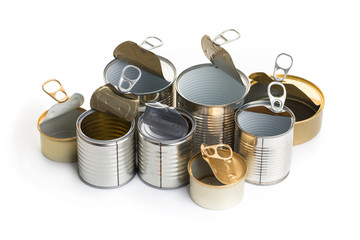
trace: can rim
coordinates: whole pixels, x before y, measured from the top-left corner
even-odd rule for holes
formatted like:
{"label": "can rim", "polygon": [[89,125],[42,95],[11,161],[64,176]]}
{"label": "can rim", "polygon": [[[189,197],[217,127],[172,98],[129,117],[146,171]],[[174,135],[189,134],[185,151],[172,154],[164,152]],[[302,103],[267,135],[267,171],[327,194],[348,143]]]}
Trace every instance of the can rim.
{"label": "can rim", "polygon": [[244,93],[242,97],[232,102],[225,104],[213,105],[201,104],[193,101],[187,98],[183,95],[179,89],[178,85],[180,80],[182,77],[182,76],[191,71],[199,68],[212,66],[215,67],[213,64],[209,63],[203,63],[205,64],[201,64],[195,65],[186,69],[182,72],[180,74],[177,78],[175,83],[175,87],[177,94],[178,94],[184,99],[191,103],[210,108],[219,107],[223,107],[232,105],[242,101],[248,94],[250,90],[250,84],[249,80],[245,74],[239,70],[237,69],[240,75],[240,77],[244,77],[247,80],[245,88],[246,88]]}
{"label": "can rim", "polygon": [[202,182],[193,176],[191,165],[194,160],[200,157],[201,157],[201,153],[199,152],[197,153],[191,157],[188,163],[187,167],[190,178],[194,180],[198,183],[204,186],[211,188],[216,188],[221,189],[230,187],[238,184],[245,180],[248,171],[248,167],[245,159],[239,154],[235,152],[233,152],[234,155],[239,157],[243,163],[244,166],[246,166],[246,168],[245,172],[242,177],[237,181],[231,184],[225,185],[217,185],[219,186],[211,185],[207,184]]}
{"label": "can rim", "polygon": [[77,135],[79,135],[85,140],[92,143],[93,145],[97,145],[101,146],[105,144],[117,144],[117,142],[125,138],[130,135],[133,131],[135,126],[135,120],[132,120],[130,128],[127,133],[122,136],[121,137],[109,140],[100,140],[91,138],[84,134],[80,127],[82,122],[84,119],[86,117],[91,114],[98,111],[91,109],[81,114],[78,118],[76,123]]}
{"label": "can rim", "polygon": [[[39,118],[37,123],[37,127],[40,133],[41,134],[45,136],[47,138],[55,141],[64,142],[75,140],[77,139],[76,132],[74,137],[64,138],[58,138],[52,137],[46,134],[41,130],[40,125],[44,119],[46,115],[48,112],[48,110],[47,110],[41,114]],[[75,109],[75,110],[79,110],[83,112],[79,117],[84,113],[88,111],[83,108],[80,107]]]}
{"label": "can rim", "polygon": [[259,101],[254,101],[246,104],[240,107],[236,112],[234,116],[234,120],[237,127],[243,132],[250,136],[260,138],[267,139],[271,139],[280,137],[286,135],[290,132],[293,131],[296,119],[294,113],[286,106],[283,107],[283,109],[287,111],[291,116],[291,124],[288,130],[283,133],[275,135],[269,136],[258,136],[250,133],[244,130],[240,125],[237,120],[238,115],[244,110],[248,108],[249,107],[262,106],[271,107],[269,101],[263,100],[257,100]]}
{"label": "can rim", "polygon": [[[173,71],[174,73],[174,77],[169,83],[166,87],[159,89],[155,91],[144,93],[138,94],[134,94],[138,96],[142,96],[158,93],[172,86],[176,79],[177,79],[176,75],[177,77],[176,69],[173,63],[167,59],[161,56],[157,55],[159,57],[160,61],[165,63],[168,64]],[[106,84],[110,82],[107,81],[106,74],[108,70],[114,63],[116,60],[123,61],[119,59],[114,58],[116,59],[111,60],[106,66],[103,72],[104,81]]]}

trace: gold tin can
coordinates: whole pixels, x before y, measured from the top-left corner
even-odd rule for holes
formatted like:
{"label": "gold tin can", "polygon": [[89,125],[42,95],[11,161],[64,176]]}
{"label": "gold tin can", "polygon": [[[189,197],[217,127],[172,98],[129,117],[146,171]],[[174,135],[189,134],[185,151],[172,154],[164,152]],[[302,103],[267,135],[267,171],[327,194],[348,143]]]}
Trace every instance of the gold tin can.
{"label": "gold tin can", "polygon": [[[325,105],[325,99],[321,90],[313,83],[303,78],[291,75],[287,75],[286,77],[282,82],[286,88],[287,94],[285,105],[294,113],[296,120],[294,128],[294,136],[293,145],[298,145],[307,142],[316,136],[319,132],[321,128],[324,105]],[[273,77],[261,72],[250,74],[249,79],[251,79],[251,87],[248,96],[247,102],[267,99],[267,86],[263,82],[272,81]],[[279,73],[278,77],[282,78],[284,76]]]}

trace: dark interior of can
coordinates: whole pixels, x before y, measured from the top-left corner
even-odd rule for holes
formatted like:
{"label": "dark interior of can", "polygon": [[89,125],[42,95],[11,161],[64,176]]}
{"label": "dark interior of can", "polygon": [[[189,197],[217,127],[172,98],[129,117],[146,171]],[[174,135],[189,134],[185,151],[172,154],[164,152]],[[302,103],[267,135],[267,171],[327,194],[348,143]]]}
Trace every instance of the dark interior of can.
{"label": "dark interior of can", "polygon": [[202,158],[201,154],[197,154],[197,156],[192,162],[190,167],[191,167],[192,174],[196,179],[205,184],[215,186],[220,186],[224,185],[218,180],[217,179],[213,173],[208,163]]}
{"label": "dark interior of can", "polygon": [[239,112],[237,116],[237,122],[242,130],[253,135],[263,137],[280,135],[288,131],[292,127],[293,121],[291,114],[285,111],[282,113],[275,113],[270,110],[267,106],[252,106],[254,107],[249,107]]}
{"label": "dark interior of can", "polygon": [[64,114],[60,116],[49,120],[45,122],[41,122],[39,126],[41,131],[48,136],[51,137],[60,139],[65,138],[69,138],[76,137],[76,122],[78,118],[83,112],[83,111],[84,110],[76,109],[72,111]]}
{"label": "dark interior of can", "polygon": [[95,111],[84,118],[81,123],[81,130],[87,137],[98,140],[111,140],[119,138],[125,135],[129,131],[131,127],[131,123],[127,121],[121,119],[104,113]]}
{"label": "dark interior of can", "polygon": [[246,91],[246,87],[243,83],[238,81],[220,69],[210,65],[193,69],[183,74],[178,81],[178,89],[182,96],[189,100],[198,104],[205,105],[223,105],[232,103],[242,98]]}
{"label": "dark interior of can", "polygon": [[[165,79],[159,77],[142,70],[141,72],[141,76],[137,83],[134,85],[130,91],[131,92],[137,95],[142,95],[151,93],[156,92],[160,90],[165,88],[171,84],[175,77],[174,74],[176,73],[170,74],[164,74],[169,71],[164,72],[164,66],[162,63],[163,72]],[[129,64],[118,59],[112,61],[106,70],[105,75],[106,82],[110,83],[116,86],[118,86],[121,75],[124,68]],[[130,79],[135,79],[140,74],[134,69],[130,68],[126,70],[126,77]],[[126,88],[127,83],[123,83],[122,87]],[[165,77],[170,76],[167,78]]]}

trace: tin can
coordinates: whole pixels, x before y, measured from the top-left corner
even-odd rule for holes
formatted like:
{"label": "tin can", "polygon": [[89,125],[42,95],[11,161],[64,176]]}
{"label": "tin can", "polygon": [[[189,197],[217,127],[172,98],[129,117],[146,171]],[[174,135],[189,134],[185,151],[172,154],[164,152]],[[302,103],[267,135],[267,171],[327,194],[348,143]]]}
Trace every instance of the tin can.
{"label": "tin can", "polygon": [[244,105],[235,114],[236,129],[235,134],[235,151],[244,157],[248,165],[248,172],[246,178],[247,182],[261,185],[274,184],[283,180],[289,173],[291,162],[293,136],[293,132],[295,121],[295,117],[291,110],[284,105],[283,112],[276,114],[269,110],[271,107],[269,101],[256,101]]}
{"label": "tin can", "polygon": [[[190,177],[190,196],[195,203],[202,207],[213,210],[219,210],[231,208],[237,204],[243,199],[245,178],[247,171],[247,166],[245,161],[238,153],[233,153],[231,158],[233,162],[237,162],[237,169],[239,174],[236,180],[229,184],[225,184],[219,181],[219,180],[214,174],[213,170],[203,158],[202,153],[196,153],[190,160],[188,164],[188,170]],[[230,168],[225,167],[222,169],[226,171]]]}
{"label": "tin can", "polygon": [[[178,113],[185,119],[188,124],[188,129],[186,135],[180,138],[169,140],[159,138],[155,138],[147,133],[146,126],[144,123],[144,116],[146,113],[139,118],[137,126],[138,132],[138,153],[139,175],[141,180],[153,187],[165,189],[171,189],[181,187],[189,183],[189,176],[187,170],[187,164],[193,153],[193,137],[196,125],[193,117],[187,112],[177,108]],[[176,131],[176,129],[172,129],[171,130]]]}
{"label": "tin can", "polygon": [[133,178],[135,174],[135,148],[134,137],[135,119],[131,122],[100,112],[93,110],[89,110],[82,114],[78,119],[76,125],[78,148],[79,174],[82,180],[93,186],[105,188],[117,187],[125,184]]}
{"label": "tin can", "polygon": [[[321,128],[324,105],[325,105],[325,99],[321,90],[313,83],[303,78],[292,75],[287,75],[285,79],[281,82],[285,85],[288,95],[285,104],[294,114],[296,118],[296,122],[294,128],[294,140],[293,144],[296,145],[304,143],[315,137],[319,132]],[[251,84],[251,88],[248,95],[248,102],[259,100],[267,100],[266,89],[266,85],[260,83],[266,79],[270,79],[267,81],[273,81],[273,77],[261,72],[250,74],[249,78],[252,79]],[[283,77],[283,75],[278,75],[279,77]]]}

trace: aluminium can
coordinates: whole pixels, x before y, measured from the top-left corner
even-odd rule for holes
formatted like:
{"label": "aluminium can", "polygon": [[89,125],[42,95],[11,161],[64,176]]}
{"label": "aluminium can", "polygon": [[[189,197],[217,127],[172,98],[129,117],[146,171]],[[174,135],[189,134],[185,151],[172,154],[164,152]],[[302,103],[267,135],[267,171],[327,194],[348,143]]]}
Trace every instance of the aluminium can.
{"label": "aluminium can", "polygon": [[235,134],[235,152],[239,153],[246,160],[248,167],[248,172],[246,178],[247,182],[260,185],[266,185],[278,183],[285,179],[289,173],[291,162],[295,117],[291,110],[285,106],[283,108],[284,112],[280,114],[275,114],[270,111],[270,105],[269,101],[256,101],[244,105],[235,114],[236,129]]}
{"label": "aluminium can", "polygon": [[189,127],[188,133],[182,138],[174,140],[161,140],[150,137],[144,130],[143,117],[142,115],[138,120],[137,128],[138,136],[138,142],[137,146],[138,150],[138,162],[139,166],[138,173],[141,180],[153,187],[164,189],[168,189],[179,188],[189,183],[189,176],[187,170],[187,164],[194,152],[194,134],[196,126],[194,118],[187,112],[177,108],[178,113],[187,120]]}
{"label": "aluminium can", "polygon": [[[176,70],[174,65],[170,61],[163,57],[159,56],[158,55],[160,62],[164,79],[144,71],[143,71],[140,79],[136,85],[130,91],[139,97],[139,113],[144,112],[145,107],[145,103],[150,102],[159,102],[165,104],[169,106],[174,106],[174,88],[173,84],[176,78]],[[123,69],[129,64],[119,59],[114,59],[105,67],[104,72],[104,78],[106,83],[110,83],[117,86]],[[144,78],[144,81],[140,80]]]}
{"label": "aluminium can", "polygon": [[128,122],[119,118],[100,112],[93,110],[89,110],[82,114],[78,119],[76,124],[78,147],[79,174],[82,180],[93,186],[105,188],[111,188],[123,185],[130,181],[135,175],[135,140],[134,136],[135,120]]}
{"label": "aluminium can", "polygon": [[222,143],[230,145],[233,149],[235,124],[234,121],[234,115],[237,109],[244,104],[250,88],[250,84],[245,74],[238,70],[242,82],[238,81],[220,69],[211,64],[200,64],[187,69],[180,74],[175,84],[176,91],[177,107],[186,110],[192,114],[196,122],[197,126],[195,136],[195,152],[200,151],[200,145],[205,142],[210,145]]}

